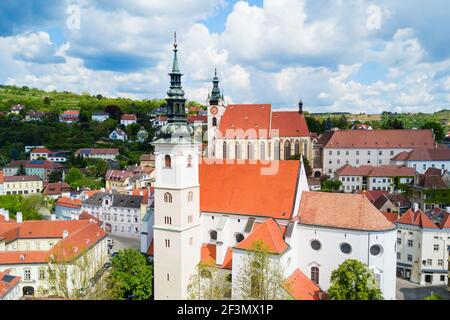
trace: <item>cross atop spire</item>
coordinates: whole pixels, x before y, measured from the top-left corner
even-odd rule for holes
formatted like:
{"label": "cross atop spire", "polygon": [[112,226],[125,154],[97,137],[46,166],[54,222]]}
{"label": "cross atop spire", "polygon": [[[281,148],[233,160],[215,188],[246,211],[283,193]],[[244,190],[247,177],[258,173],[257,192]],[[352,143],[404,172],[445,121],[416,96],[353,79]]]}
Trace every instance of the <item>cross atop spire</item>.
{"label": "cross atop spire", "polygon": [[177,45],[178,47],[177,42],[177,35],[175,30],[174,35],[174,50],[177,50]]}

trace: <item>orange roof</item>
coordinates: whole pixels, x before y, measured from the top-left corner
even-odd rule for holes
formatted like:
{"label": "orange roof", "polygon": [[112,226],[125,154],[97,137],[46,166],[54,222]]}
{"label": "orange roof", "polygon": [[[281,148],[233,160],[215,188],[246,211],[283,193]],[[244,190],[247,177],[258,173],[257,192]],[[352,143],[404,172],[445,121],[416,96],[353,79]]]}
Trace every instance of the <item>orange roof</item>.
{"label": "orange roof", "polygon": [[47,148],[43,147],[45,148],[36,148],[31,151],[31,153],[50,153],[51,151]]}
{"label": "orange roof", "polygon": [[[220,122],[220,127],[219,131],[225,138],[245,138],[248,136],[252,138],[259,137],[263,137],[267,138],[269,133],[270,128],[271,106],[270,104],[244,104],[240,105],[228,105]],[[265,134],[261,134],[258,130],[265,130]],[[235,132],[235,130],[242,130],[242,132]],[[246,133],[247,130],[254,131]]]}
{"label": "orange roof", "polygon": [[364,195],[332,193],[308,192],[303,192],[299,210],[299,222],[308,225],[314,225],[327,227],[348,229],[370,231],[380,231],[394,229],[395,225],[387,220],[380,211],[375,208]]}
{"label": "orange roof", "polygon": [[448,212],[447,211],[444,215],[444,216],[439,226],[442,229],[450,229],[450,213]]}
{"label": "orange roof", "polygon": [[279,130],[279,137],[305,137],[310,136],[309,130],[304,116],[297,111],[283,112],[277,111],[272,112],[272,121],[271,130]]}
{"label": "orange roof", "polygon": [[151,242],[151,243],[147,251],[148,256],[152,256],[153,258],[154,252],[154,243],[153,238]]}
{"label": "orange roof", "polygon": [[414,177],[416,173],[416,169],[402,166],[390,165],[384,165],[376,167],[369,165],[365,165],[357,167],[354,167],[350,165],[345,165],[334,172],[340,176],[359,176],[382,177]]}
{"label": "orange roof", "polygon": [[[200,194],[200,203],[201,211],[206,212],[214,212],[260,216],[277,218],[282,219],[291,219],[293,208],[293,200],[295,195],[299,168],[299,161],[275,161],[268,165],[264,165],[260,162],[253,164],[248,163],[242,164],[208,164],[206,159],[205,162],[199,166]],[[263,175],[260,173],[267,169],[271,166],[279,165],[278,171],[272,175]]]}
{"label": "orange roof", "polygon": [[396,222],[398,218],[398,214],[396,213],[390,212],[386,212],[382,214],[386,217],[386,219],[393,223],[395,223]]}
{"label": "orange roof", "polygon": [[325,148],[406,148],[432,148],[435,146],[435,142],[431,128],[423,130],[352,130],[336,131],[329,140],[325,146]]}
{"label": "orange roof", "polygon": [[136,121],[137,119],[136,115],[134,114],[123,114],[121,118],[121,120]]}
{"label": "orange roof", "polygon": [[208,266],[214,266],[222,269],[226,269],[231,270],[232,268],[232,247],[228,248],[224,258],[224,262],[221,266],[216,264],[216,245],[212,244],[208,244],[204,243],[201,248],[201,263],[202,263]]}
{"label": "orange roof", "polygon": [[17,285],[18,285],[21,279],[21,277],[17,276],[11,276],[10,274],[11,270],[9,269],[2,272],[0,272],[0,298],[1,298],[5,297],[7,293]]}
{"label": "orange roof", "polygon": [[373,203],[381,196],[389,194],[389,192],[388,191],[378,190],[371,190],[367,191],[365,190],[361,191],[361,190],[356,193],[361,194],[365,196],[369,199],[369,201]]}
{"label": "orange roof", "polygon": [[102,226],[103,222],[99,219],[97,218],[85,211],[83,211],[79,216],[79,220],[87,220],[95,222],[98,226]]}
{"label": "orange roof", "polygon": [[3,183],[4,181],[4,176],[3,171],[0,171],[0,183]]}
{"label": "orange roof", "polygon": [[266,246],[269,253],[278,254],[282,253],[288,249],[288,244],[284,240],[282,231],[280,227],[275,220],[271,219],[267,219],[262,223],[254,228],[254,229],[248,236],[248,237],[238,244],[237,243],[236,248],[246,250],[252,250],[255,242],[259,241],[263,241]]}
{"label": "orange roof", "polygon": [[6,265],[17,264],[21,264],[40,263],[44,264],[48,263],[49,251],[4,251],[0,253],[0,260],[2,264]]}
{"label": "orange roof", "polygon": [[413,211],[413,209],[410,209],[405,213],[398,219],[397,223],[411,225],[419,226],[421,228],[426,228],[437,229],[438,227],[427,215],[420,210],[416,212]]}
{"label": "orange roof", "polygon": [[72,199],[68,197],[61,197],[57,200],[56,205],[73,208],[81,208],[82,202],[81,200],[77,199]]}
{"label": "orange roof", "polygon": [[83,191],[83,195],[84,194],[89,198],[93,196],[95,194],[99,192],[101,192],[101,190],[85,190],[87,191]]}
{"label": "orange roof", "polygon": [[67,110],[62,114],[67,115],[79,115],[80,111],[79,113],[79,110]]}
{"label": "orange roof", "polygon": [[288,292],[294,299],[299,300],[320,300],[320,294],[322,291],[319,286],[310,279],[303,273],[297,268],[287,279],[285,287]]}

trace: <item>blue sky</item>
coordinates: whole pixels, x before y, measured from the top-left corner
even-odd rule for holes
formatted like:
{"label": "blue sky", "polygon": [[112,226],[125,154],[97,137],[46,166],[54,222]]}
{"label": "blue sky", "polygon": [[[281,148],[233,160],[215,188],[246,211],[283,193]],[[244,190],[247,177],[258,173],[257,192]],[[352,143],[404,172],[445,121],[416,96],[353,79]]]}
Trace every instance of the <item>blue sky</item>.
{"label": "blue sky", "polygon": [[217,67],[226,99],[230,103],[271,103],[276,107],[295,107],[299,99],[303,100],[307,111],[339,111],[375,113],[383,111],[406,112],[430,112],[449,107],[450,95],[450,31],[449,5],[439,0],[422,1],[378,0],[241,0],[46,0],[3,0],[0,4],[0,83],[32,86],[48,90],[61,90],[137,98],[164,98],[168,85],[168,73],[172,56],[171,47],[173,31],[177,30],[180,53],[180,65],[184,74],[183,83],[188,99],[205,102],[210,87],[213,70]]}

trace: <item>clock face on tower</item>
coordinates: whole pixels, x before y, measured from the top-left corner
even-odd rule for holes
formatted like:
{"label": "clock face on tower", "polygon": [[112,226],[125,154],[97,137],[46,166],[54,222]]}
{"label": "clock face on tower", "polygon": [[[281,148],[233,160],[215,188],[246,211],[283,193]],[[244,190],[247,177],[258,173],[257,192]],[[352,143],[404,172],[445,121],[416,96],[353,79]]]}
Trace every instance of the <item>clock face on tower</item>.
{"label": "clock face on tower", "polygon": [[211,114],[216,115],[218,112],[218,108],[216,107],[212,107],[210,110]]}

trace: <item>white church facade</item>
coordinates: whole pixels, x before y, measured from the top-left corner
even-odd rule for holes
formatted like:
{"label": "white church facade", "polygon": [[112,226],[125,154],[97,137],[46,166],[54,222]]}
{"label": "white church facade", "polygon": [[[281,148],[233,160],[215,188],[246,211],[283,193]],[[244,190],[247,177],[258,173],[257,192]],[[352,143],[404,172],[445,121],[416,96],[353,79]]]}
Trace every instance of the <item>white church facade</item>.
{"label": "white church facade", "polygon": [[149,254],[154,256],[154,285],[155,299],[188,299],[187,287],[198,263],[208,261],[215,267],[231,275],[231,298],[238,299],[242,296],[235,280],[241,271],[242,262],[256,241],[262,241],[267,245],[271,258],[279,261],[287,278],[302,282],[293,286],[302,288],[304,284],[318,288],[309,298],[320,299],[316,293],[327,291],[330,285],[331,272],[347,259],[358,259],[367,265],[374,272],[376,281],[386,300],[395,299],[396,267],[396,226],[390,222],[362,195],[336,194],[309,192],[303,161],[281,161],[234,163],[220,163],[213,159],[201,159],[197,142],[191,138],[192,130],[186,123],[184,93],[181,87],[181,74],[178,67],[176,46],[168,100],[168,122],[161,130],[159,138],[154,142],[156,170],[154,216],[149,221],[154,221],[153,232],[147,233],[154,238],[145,240],[150,246]]}

